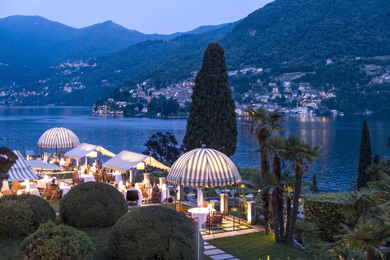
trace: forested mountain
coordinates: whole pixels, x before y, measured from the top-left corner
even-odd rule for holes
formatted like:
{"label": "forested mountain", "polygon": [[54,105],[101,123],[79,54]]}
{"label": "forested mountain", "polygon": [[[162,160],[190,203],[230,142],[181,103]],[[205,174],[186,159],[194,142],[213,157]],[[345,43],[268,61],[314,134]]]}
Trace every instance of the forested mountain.
{"label": "forested mountain", "polygon": [[[351,96],[361,106],[367,105],[372,99],[365,94],[369,92],[373,95],[389,96],[386,88],[364,90],[371,79],[364,66],[375,64],[383,69],[390,65],[390,30],[390,1],[384,0],[277,0],[252,13],[237,23],[230,24],[199,34],[182,35],[166,41],[145,41],[93,60],[90,65],[70,74],[63,75],[56,71],[57,75],[50,77],[52,83],[45,85],[53,89],[54,96],[45,98],[52,100],[62,97],[61,85],[76,79],[86,88],[85,93],[95,93],[82,99],[84,103],[89,104],[111,89],[116,86],[132,86],[149,78],[157,88],[165,86],[170,83],[181,81],[191,76],[191,72],[199,70],[203,53],[208,43],[214,41],[220,43],[225,51],[227,70],[238,70],[249,67],[263,68],[263,72],[259,75],[248,74],[241,77],[229,77],[230,84],[235,86],[235,90],[242,93],[251,89],[256,82],[276,81],[284,73],[301,72],[303,76],[295,81],[310,82],[316,88],[336,88],[340,94],[333,107],[337,108],[341,106],[346,109],[351,106]],[[74,92],[66,95],[77,95]],[[40,104],[46,100],[41,98]]]}
{"label": "forested mountain", "polygon": [[[55,65],[60,62],[70,59],[77,59],[76,60],[100,57],[112,52],[120,50],[137,43],[150,40],[167,40],[176,37],[185,33],[177,33],[169,35],[153,34],[144,34],[135,30],[130,30],[112,22],[108,21],[79,29],[74,28],[37,16],[12,16],[0,19],[0,64],[0,83],[18,81],[40,73],[49,67]],[[202,26],[187,33],[196,34],[202,33],[225,25],[219,25],[217,26]]]}

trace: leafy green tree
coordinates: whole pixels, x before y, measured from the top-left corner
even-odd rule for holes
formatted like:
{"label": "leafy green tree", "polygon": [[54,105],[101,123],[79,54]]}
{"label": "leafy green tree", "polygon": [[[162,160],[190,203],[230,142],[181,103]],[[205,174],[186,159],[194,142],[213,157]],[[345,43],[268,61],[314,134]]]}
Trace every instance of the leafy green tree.
{"label": "leafy green tree", "polygon": [[155,158],[160,161],[164,162],[171,165],[178,159],[180,155],[184,153],[185,149],[183,145],[179,146],[178,142],[174,134],[170,132],[166,132],[165,134],[158,132],[156,134],[152,135],[148,141],[144,145],[146,149],[142,153],[147,155],[151,154]]}
{"label": "leafy green tree", "polygon": [[360,147],[359,154],[358,176],[357,183],[357,188],[359,189],[363,187],[366,187],[366,183],[370,181],[370,177],[366,173],[367,168],[371,165],[372,161],[372,150],[371,146],[370,135],[367,122],[366,123],[366,119],[363,123],[363,127],[362,130]]}
{"label": "leafy green tree", "polygon": [[202,66],[195,79],[195,85],[193,89],[191,109],[187,122],[186,132],[183,142],[187,150],[198,148],[203,144],[220,151],[230,157],[235,153],[237,138],[237,124],[235,111],[235,104],[232,98],[231,92],[228,86],[228,80],[225,62],[224,51],[220,45],[216,43],[210,43],[207,48],[204,54]]}

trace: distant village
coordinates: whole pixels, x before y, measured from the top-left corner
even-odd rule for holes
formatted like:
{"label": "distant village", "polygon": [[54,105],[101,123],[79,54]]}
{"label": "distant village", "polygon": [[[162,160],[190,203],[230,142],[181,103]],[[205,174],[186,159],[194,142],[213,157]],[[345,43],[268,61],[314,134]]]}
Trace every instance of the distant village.
{"label": "distant village", "polygon": [[[261,94],[251,90],[240,95],[240,100],[235,100],[236,107],[235,111],[238,116],[245,116],[245,111],[249,105],[254,108],[262,107],[270,111],[277,109],[282,113],[306,116],[311,116],[321,109],[321,101],[328,98],[336,98],[336,92],[334,88],[328,91],[313,89],[309,83],[294,83],[290,81],[278,81],[278,83],[274,82],[269,83],[262,88],[270,90],[265,93]],[[179,103],[180,107],[184,107],[186,103],[190,103],[197,71],[192,71],[193,76],[182,82],[177,84],[173,84],[165,88],[156,89],[156,87],[151,85],[149,81],[142,82],[136,86],[136,89],[128,90],[134,100],[145,100],[147,104],[153,98],[158,98],[163,95],[166,99],[174,99]],[[95,113],[105,115],[110,114],[114,114],[118,115],[123,114],[123,108],[134,103],[121,100],[116,100],[113,98],[108,98],[106,103],[115,105],[116,110],[109,110],[110,106],[104,105],[96,107]],[[228,71],[228,75],[232,76],[249,73],[258,72],[262,72],[263,68],[247,68],[240,70]],[[342,111],[333,110],[328,112],[334,115],[343,114]],[[142,110],[137,112],[144,113],[148,113],[148,109],[146,104]],[[234,91],[234,86],[230,86],[233,93]],[[122,92],[127,90],[121,89]]]}
{"label": "distant village", "polygon": [[[237,76],[254,75],[259,79],[253,84],[258,86],[242,94],[235,90],[235,86],[229,82],[229,86],[232,91],[236,106],[236,112],[238,116],[245,116],[245,111],[248,106],[255,108],[262,107],[268,110],[279,109],[281,113],[309,116],[324,112],[335,115],[343,115],[343,111],[329,110],[321,104],[325,99],[336,98],[337,86],[327,90],[314,88],[308,83],[300,83],[294,82],[309,72],[302,72],[286,73],[276,77],[265,79],[262,73],[267,73],[269,69],[246,67],[239,70],[228,71],[229,80]],[[130,105],[141,104],[134,107],[137,115],[160,116],[148,114],[148,104],[152,99],[163,96],[167,99],[174,99],[183,108],[191,102],[192,88],[194,88],[197,71],[192,71],[192,76],[181,82],[157,89],[149,79],[134,86],[119,89],[122,93],[126,92],[132,97],[124,100],[120,97],[108,98],[106,104],[95,107],[94,112],[101,115],[121,115],[126,107]],[[78,60],[64,62],[54,67],[58,75],[68,75],[67,80],[55,83],[57,89],[53,89],[53,83],[51,78],[40,79],[37,83],[38,87],[33,90],[27,90],[22,86],[14,83],[0,92],[0,105],[21,105],[25,99],[34,96],[46,97],[59,90],[64,95],[87,88],[80,78],[80,69],[86,67],[96,67],[96,63],[89,61]],[[390,67],[371,64],[362,65],[361,69],[371,80],[370,84],[390,83]],[[108,88],[115,88],[115,83],[102,79],[98,86]],[[333,64],[332,59],[327,59],[326,65]],[[114,73],[121,73],[117,69]]]}

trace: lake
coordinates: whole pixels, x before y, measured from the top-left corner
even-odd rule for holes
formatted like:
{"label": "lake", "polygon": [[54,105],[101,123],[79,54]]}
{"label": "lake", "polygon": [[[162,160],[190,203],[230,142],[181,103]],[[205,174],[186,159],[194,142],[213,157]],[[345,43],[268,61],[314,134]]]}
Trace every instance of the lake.
{"label": "lake", "polygon": [[[11,149],[19,148],[24,155],[27,150],[36,151],[36,144],[40,136],[48,129],[59,125],[73,131],[81,141],[102,146],[115,153],[119,152],[123,149],[140,153],[144,150],[144,144],[150,136],[160,131],[169,131],[175,134],[180,143],[185,135],[186,119],[123,118],[103,118],[93,116],[89,107],[14,107],[8,108],[0,107],[0,138],[9,138],[9,144]],[[390,149],[385,145],[390,134],[390,118],[376,117],[345,116],[343,117],[285,117],[283,136],[294,134],[299,135],[302,139],[316,145],[322,145],[323,156],[310,165],[309,180],[312,178],[312,174],[316,172],[319,189],[323,191],[348,191],[357,177],[358,159],[362,121],[367,120],[370,130],[373,153],[378,153],[382,157],[390,154]],[[259,154],[252,152],[259,147],[254,137],[246,131],[239,129],[237,147],[235,155],[231,159],[240,167],[260,167]],[[7,146],[7,140],[0,140],[0,146]]]}

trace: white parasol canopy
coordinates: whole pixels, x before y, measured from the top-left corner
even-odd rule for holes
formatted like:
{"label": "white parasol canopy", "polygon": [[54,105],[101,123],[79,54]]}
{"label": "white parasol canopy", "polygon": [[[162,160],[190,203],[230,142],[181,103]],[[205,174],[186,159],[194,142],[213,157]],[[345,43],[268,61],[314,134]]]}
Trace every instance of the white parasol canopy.
{"label": "white parasol canopy", "polygon": [[213,149],[207,148],[204,147],[192,150],[181,156],[172,166],[170,172],[167,177],[168,182],[176,184],[180,184],[184,186],[203,187],[209,186],[210,187],[232,185],[241,182],[241,177],[235,164],[223,153]]}
{"label": "white parasol canopy", "polygon": [[80,145],[80,142],[78,138],[71,130],[57,126],[59,127],[52,128],[43,133],[41,137],[40,137],[38,141],[37,146],[43,148],[71,148]]}

